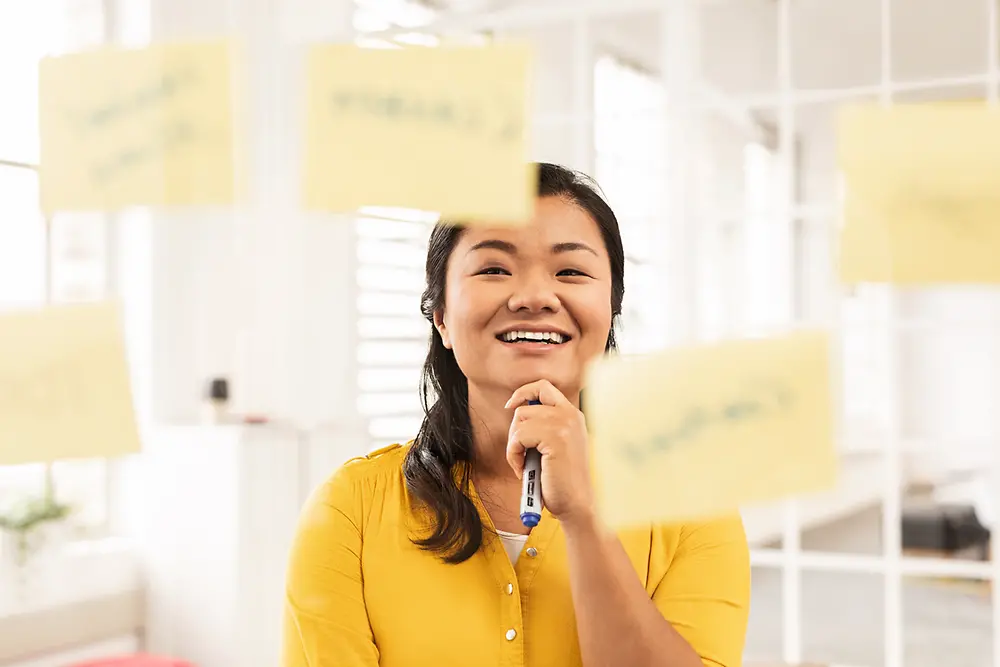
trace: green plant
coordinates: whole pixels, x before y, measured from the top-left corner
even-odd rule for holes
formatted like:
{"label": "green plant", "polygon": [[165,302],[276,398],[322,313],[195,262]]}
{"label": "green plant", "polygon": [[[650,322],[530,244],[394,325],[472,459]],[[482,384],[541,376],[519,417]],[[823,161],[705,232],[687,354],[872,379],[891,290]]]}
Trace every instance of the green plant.
{"label": "green plant", "polygon": [[7,513],[0,516],[0,530],[7,531],[15,536],[17,547],[17,564],[22,567],[27,561],[30,551],[31,544],[29,539],[33,531],[47,523],[63,520],[71,512],[71,506],[60,503],[46,493],[45,497],[28,499],[13,508]]}

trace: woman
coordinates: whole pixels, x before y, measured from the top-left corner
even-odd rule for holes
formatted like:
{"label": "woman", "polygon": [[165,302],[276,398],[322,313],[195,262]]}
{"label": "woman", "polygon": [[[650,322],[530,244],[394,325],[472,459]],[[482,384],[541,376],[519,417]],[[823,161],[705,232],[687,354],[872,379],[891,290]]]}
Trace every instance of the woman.
{"label": "woman", "polygon": [[[413,443],[389,447],[345,464],[307,503],[293,548],[288,575],[284,667],[448,667],[452,666],[735,667],[740,664],[748,615],[749,564],[747,543],[739,517],[613,533],[603,528],[595,511],[580,395],[587,362],[615,348],[614,323],[622,308],[624,257],[616,216],[584,177],[551,164],[540,164],[536,216],[527,228],[436,227],[429,242],[422,310],[433,326],[421,383],[426,415]],[[538,448],[542,461],[543,519],[530,533],[519,519],[521,468],[527,448]]]}

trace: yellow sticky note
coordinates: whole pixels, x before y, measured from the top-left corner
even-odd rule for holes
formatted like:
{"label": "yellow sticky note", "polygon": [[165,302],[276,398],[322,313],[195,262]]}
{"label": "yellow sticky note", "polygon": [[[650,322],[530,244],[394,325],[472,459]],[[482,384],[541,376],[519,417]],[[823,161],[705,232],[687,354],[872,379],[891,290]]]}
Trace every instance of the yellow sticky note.
{"label": "yellow sticky note", "polygon": [[304,192],[306,208],[348,212],[364,206],[402,207],[440,212],[446,218],[472,223],[524,225],[531,217],[536,188],[534,168],[528,164],[528,98],[530,50],[519,45],[505,44],[500,46],[384,49],[365,49],[348,45],[313,46],[308,55],[307,129]]}
{"label": "yellow sticky note", "polygon": [[913,285],[949,283],[1000,283],[1000,137],[1000,110],[982,105],[945,103],[876,107],[849,107],[839,117],[838,160],[845,178],[844,224],[840,236],[840,276],[845,283],[888,282]]}
{"label": "yellow sticky note", "polygon": [[221,205],[233,203],[235,189],[233,119],[230,67],[230,44],[225,41],[161,44],[145,49],[107,48],[41,60],[40,67],[40,128],[41,138],[40,183],[42,208],[47,212],[77,210],[114,210],[135,205]]}
{"label": "yellow sticky note", "polygon": [[139,452],[140,446],[118,309],[112,302],[53,307],[41,310],[0,314],[0,464],[48,462],[60,459],[109,457]]}
{"label": "yellow sticky note", "polygon": [[702,519],[736,511],[742,505],[831,487],[836,480],[837,458],[833,434],[828,337],[822,332],[800,332],[778,338],[736,341],[666,351],[638,358],[602,359],[591,367],[584,396],[597,495],[603,518],[613,527]]}

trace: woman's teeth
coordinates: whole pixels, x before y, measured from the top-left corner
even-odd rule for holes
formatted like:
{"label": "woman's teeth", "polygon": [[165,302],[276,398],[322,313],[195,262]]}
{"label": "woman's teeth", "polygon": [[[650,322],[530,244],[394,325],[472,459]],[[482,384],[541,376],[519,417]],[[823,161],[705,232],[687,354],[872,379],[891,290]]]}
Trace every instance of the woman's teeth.
{"label": "woman's teeth", "polygon": [[503,333],[500,337],[504,342],[543,342],[555,344],[562,344],[566,339],[562,334],[555,332],[539,332],[517,331]]}

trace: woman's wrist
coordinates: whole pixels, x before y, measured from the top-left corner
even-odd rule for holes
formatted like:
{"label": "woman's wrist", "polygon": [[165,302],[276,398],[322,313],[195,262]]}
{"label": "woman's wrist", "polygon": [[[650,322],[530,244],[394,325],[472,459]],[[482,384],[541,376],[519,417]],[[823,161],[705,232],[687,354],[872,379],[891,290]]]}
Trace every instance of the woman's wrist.
{"label": "woman's wrist", "polygon": [[592,508],[588,508],[569,514],[559,518],[564,532],[568,537],[600,537],[604,536],[606,532],[602,523],[596,512]]}

